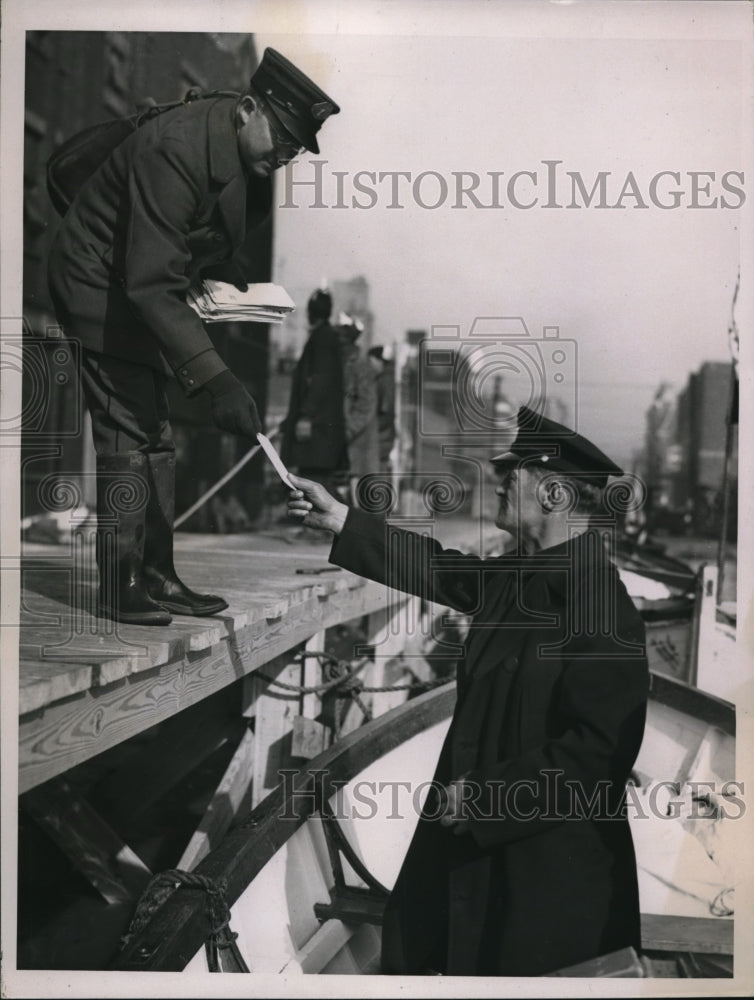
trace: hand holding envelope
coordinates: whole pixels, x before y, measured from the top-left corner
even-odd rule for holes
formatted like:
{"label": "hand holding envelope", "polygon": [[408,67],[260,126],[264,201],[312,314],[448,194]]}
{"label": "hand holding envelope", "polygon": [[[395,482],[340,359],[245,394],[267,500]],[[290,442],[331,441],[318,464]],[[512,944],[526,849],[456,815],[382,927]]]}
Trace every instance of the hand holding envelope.
{"label": "hand holding envelope", "polygon": [[348,515],[349,507],[332,496],[322,484],[299,476],[294,476],[289,478],[294,488],[288,500],[288,515],[308,527],[330,531],[337,535],[342,530]]}
{"label": "hand holding envelope", "polygon": [[299,520],[303,520],[306,525],[330,531],[337,534],[342,530],[349,508],[337,500],[320,484],[300,477],[295,477],[296,483],[292,480],[290,474],[268,438],[263,433],[258,433],[257,438],[283,483],[294,492],[288,502],[288,514]]}
{"label": "hand holding envelope", "polygon": [[283,483],[291,489],[296,489],[290,479],[289,472],[267,436],[260,432],[257,435],[257,439],[262,448],[271,462]]}

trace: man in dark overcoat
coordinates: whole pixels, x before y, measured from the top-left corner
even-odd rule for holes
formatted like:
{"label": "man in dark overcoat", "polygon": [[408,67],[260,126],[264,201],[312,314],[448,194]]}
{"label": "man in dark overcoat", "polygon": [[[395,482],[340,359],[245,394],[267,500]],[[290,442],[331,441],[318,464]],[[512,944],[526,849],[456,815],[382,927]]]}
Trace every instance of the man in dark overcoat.
{"label": "man in dark overcoat", "polygon": [[275,49],[267,49],[245,93],[196,100],[152,116],[125,138],[82,186],[67,211],[50,253],[49,281],[58,319],[66,334],[81,344],[81,385],[91,417],[97,464],[99,614],[122,622],[159,625],[169,623],[172,614],[209,615],[228,607],[223,598],[193,592],[177,577],[173,563],[175,451],[166,398],[166,379],[174,375],[188,396],[204,391],[211,399],[213,420],[224,431],[254,438],[261,426],[254,400],[216,352],[196,312],[186,303],[189,287],[207,275],[245,287],[255,230],[272,206],[272,172],[306,149],[318,153],[317,133],[323,122],[340,108],[315,84]]}
{"label": "man in dark overcoat", "polygon": [[541,976],[626,947],[640,948],[639,906],[635,857],[625,809],[625,786],[642,741],[648,688],[644,627],[605,549],[615,521],[603,504],[607,478],[622,471],[586,438],[522,406],[517,435],[509,451],[492,459],[499,477],[496,525],[510,534],[515,547],[503,556],[483,560],[442,548],[435,540],[391,526],[380,517],[342,506],[313,485],[295,478],[289,506],[291,515],[336,533],[330,560],[351,571],[465,612],[472,620],[458,672],[456,706],[430,791],[384,915],[382,957],[385,974]]}
{"label": "man in dark overcoat", "polygon": [[390,456],[396,439],[395,363],[392,356],[388,357],[383,346],[379,345],[369,348],[368,357],[374,369],[377,394],[377,409],[379,456],[379,471],[389,473],[392,469]]}
{"label": "man in dark overcoat", "polygon": [[330,321],[333,306],[332,297],[326,288],[317,288],[311,295],[307,304],[309,335],[293,373],[288,410],[282,429],[281,456],[285,464],[297,470],[301,476],[322,484],[331,492],[337,492],[339,484],[347,473],[348,465],[344,403],[344,377],[339,334]]}

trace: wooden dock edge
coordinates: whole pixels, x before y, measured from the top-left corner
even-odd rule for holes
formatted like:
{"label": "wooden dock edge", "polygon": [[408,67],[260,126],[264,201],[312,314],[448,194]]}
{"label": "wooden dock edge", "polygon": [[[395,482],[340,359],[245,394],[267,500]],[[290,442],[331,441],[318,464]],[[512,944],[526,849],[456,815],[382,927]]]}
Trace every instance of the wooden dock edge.
{"label": "wooden dock edge", "polygon": [[183,643],[179,655],[165,663],[106,684],[85,689],[42,708],[22,715],[19,721],[19,793],[23,793],[164,720],[264,666],[267,662],[305,642],[309,637],[333,625],[379,611],[387,606],[390,595],[384,586],[356,578],[354,587],[316,592],[275,619],[255,618],[243,627],[223,637],[206,649],[192,650]]}

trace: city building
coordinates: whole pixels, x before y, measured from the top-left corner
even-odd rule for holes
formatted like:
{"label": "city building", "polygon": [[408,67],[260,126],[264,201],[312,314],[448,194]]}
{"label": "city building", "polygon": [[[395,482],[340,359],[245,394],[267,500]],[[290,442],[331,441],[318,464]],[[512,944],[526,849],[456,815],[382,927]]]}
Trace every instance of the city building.
{"label": "city building", "polygon": [[[731,402],[732,384],[732,365],[726,362],[705,362],[697,372],[691,374],[685,387],[678,398],[677,432],[676,437],[681,465],[675,477],[675,504],[683,506],[690,514],[694,531],[701,534],[716,536],[721,527],[722,497],[726,457],[727,419]],[[735,496],[737,481],[737,433],[732,434],[729,473],[731,480],[731,496]]]}
{"label": "city building", "polygon": [[710,361],[691,374],[682,390],[678,393],[667,383],[661,383],[646,414],[646,433],[640,471],[647,488],[647,511],[650,527],[717,537],[722,527],[723,503],[727,454],[727,486],[731,503],[727,537],[735,538],[737,474],[737,424],[728,425],[731,409],[733,385],[731,363]]}

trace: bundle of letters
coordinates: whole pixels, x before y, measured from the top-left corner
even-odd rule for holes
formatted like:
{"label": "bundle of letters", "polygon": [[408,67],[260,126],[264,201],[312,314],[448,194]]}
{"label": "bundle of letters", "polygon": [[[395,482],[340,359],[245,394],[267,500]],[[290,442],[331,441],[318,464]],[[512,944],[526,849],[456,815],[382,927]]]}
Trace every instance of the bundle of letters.
{"label": "bundle of letters", "polygon": [[280,324],[288,313],[295,308],[294,303],[284,288],[273,283],[262,283],[250,284],[246,291],[242,292],[232,284],[214,280],[203,280],[197,288],[191,288],[187,296],[187,302],[198,314],[203,321],[210,322],[223,322],[238,321]]}

